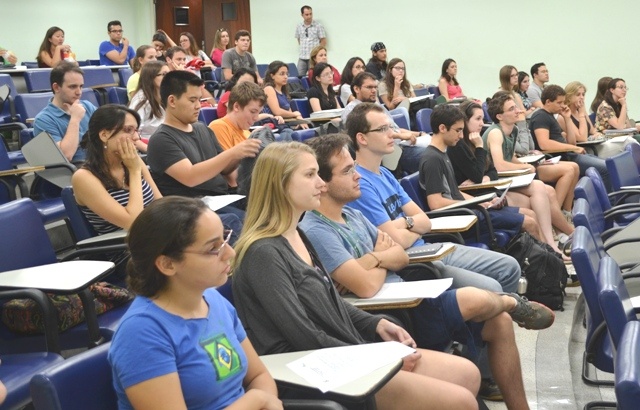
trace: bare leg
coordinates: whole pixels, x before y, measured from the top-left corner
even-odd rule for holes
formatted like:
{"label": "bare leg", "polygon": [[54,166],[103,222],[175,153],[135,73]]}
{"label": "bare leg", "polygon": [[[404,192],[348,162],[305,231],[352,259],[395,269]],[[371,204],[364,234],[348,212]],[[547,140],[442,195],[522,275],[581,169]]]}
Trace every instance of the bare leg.
{"label": "bare leg", "polygon": [[543,165],[538,167],[537,170],[540,180],[550,183],[555,183],[555,187],[558,203],[562,205],[562,209],[569,211],[572,209],[575,185],[577,184],[579,176],[579,169],[576,163],[564,161],[560,161],[558,164],[552,165]]}
{"label": "bare leg", "polygon": [[561,211],[560,206],[557,199],[556,190],[552,187],[545,184],[545,188],[549,199],[551,210],[552,223],[554,227],[563,233],[569,235],[573,233],[574,229],[567,221]]}
{"label": "bare leg", "polygon": [[490,365],[495,379],[503,395],[505,403],[509,409],[528,409],[523,383],[521,366],[511,319],[506,313],[514,309],[516,305],[515,299],[507,295],[499,295],[486,291],[473,288],[462,288],[457,290],[456,294],[461,313],[465,320],[478,321],[485,321],[482,333],[483,340],[487,342]]}
{"label": "bare leg", "polygon": [[475,398],[480,384],[480,378],[479,371],[473,363],[465,359],[440,352],[419,349],[422,356],[411,372],[402,370],[389,381],[375,396],[377,407],[382,410],[395,409],[477,409],[477,402]]}
{"label": "bare leg", "polygon": [[482,331],[483,339],[488,343],[488,353],[490,364],[495,380],[503,395],[504,401],[508,409],[513,410],[529,409],[523,383],[522,372],[519,354],[515,340],[513,325],[508,315],[503,314],[490,320],[486,321]]}

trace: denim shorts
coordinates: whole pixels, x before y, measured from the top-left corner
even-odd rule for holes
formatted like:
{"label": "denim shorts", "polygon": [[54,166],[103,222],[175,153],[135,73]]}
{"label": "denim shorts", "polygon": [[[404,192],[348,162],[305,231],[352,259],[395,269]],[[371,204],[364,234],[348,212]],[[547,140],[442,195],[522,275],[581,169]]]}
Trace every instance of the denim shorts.
{"label": "denim shorts", "polygon": [[437,298],[424,299],[418,306],[412,309],[414,318],[416,341],[418,347],[434,350],[443,351],[454,341],[467,345],[471,356],[475,358],[480,350],[476,348],[481,348],[485,346],[481,333],[485,322],[464,321],[460,311],[456,297],[456,289],[446,291]]}

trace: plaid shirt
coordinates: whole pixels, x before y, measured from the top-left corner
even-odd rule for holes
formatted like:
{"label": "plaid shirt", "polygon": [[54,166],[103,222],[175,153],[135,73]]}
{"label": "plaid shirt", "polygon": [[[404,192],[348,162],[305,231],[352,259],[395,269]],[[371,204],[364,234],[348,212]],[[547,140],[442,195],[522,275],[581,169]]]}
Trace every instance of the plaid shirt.
{"label": "plaid shirt", "polygon": [[311,50],[316,46],[320,44],[320,40],[327,37],[326,36],[325,30],[321,23],[313,20],[310,26],[305,26],[304,22],[299,23],[296,28],[295,37],[300,43],[300,49],[299,58],[305,60],[309,60]]}

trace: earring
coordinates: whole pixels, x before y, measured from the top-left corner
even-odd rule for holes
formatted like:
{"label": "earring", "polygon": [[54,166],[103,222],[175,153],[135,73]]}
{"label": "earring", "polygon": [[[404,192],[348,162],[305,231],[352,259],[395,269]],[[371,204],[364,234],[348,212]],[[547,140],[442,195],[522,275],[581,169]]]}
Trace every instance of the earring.
{"label": "earring", "polygon": [[106,144],[102,146],[104,147],[102,148],[107,149],[107,145]]}

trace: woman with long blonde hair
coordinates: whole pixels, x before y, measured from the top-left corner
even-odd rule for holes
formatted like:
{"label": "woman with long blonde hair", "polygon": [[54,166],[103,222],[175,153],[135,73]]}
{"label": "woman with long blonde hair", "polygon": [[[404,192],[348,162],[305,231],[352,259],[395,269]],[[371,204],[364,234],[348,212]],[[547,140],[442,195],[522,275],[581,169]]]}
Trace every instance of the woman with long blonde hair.
{"label": "woman with long blonde hair", "polygon": [[[298,221],[304,212],[316,209],[320,206],[320,197],[327,187],[318,174],[318,164],[313,150],[305,144],[293,142],[268,145],[259,157],[254,168],[243,232],[236,245],[236,257],[234,261],[233,292],[239,315],[258,354],[266,354],[369,343],[379,337],[385,340],[394,340],[415,347],[415,343],[405,330],[381,317],[369,314],[354,307],[339,296],[330,277],[321,264],[312,245],[297,227]],[[406,365],[375,396],[378,409],[409,408],[476,408],[477,371],[463,359],[438,352],[419,349],[404,359]]]}

